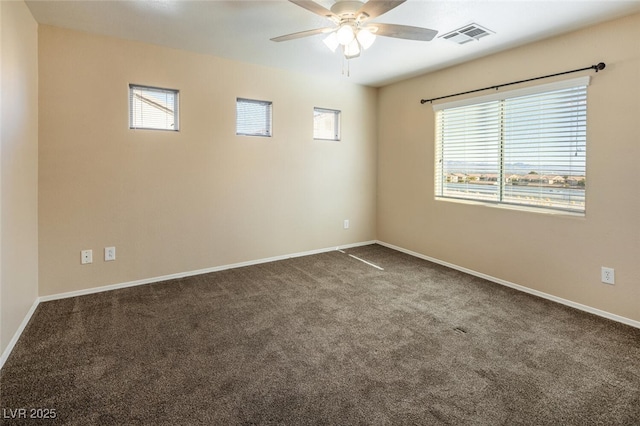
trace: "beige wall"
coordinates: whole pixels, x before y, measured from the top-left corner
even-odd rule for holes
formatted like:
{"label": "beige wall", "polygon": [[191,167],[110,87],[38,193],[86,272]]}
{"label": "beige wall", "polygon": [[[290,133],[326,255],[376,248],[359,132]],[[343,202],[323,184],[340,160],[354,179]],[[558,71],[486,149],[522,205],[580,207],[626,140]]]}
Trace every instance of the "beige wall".
{"label": "beige wall", "polygon": [[25,4],[21,2],[0,2],[1,39],[0,46],[0,81],[1,89],[0,138],[1,142],[0,161],[1,216],[0,227],[0,355],[4,352],[38,295],[38,230],[37,225],[38,161],[38,90],[37,25]]}
{"label": "beige wall", "polygon": [[[640,317],[640,183],[638,176],[640,161],[640,43],[640,15],[634,15],[389,86],[379,90],[379,106],[378,239],[440,260],[637,321]],[[594,75],[588,92],[587,211],[585,218],[540,214],[434,200],[434,112],[429,104],[421,105],[418,100],[592,65],[601,61],[607,64],[607,69]],[[600,282],[600,266],[615,267],[616,285],[611,287]]]}
{"label": "beige wall", "polygon": [[[377,90],[351,84],[346,80],[326,80],[177,50],[44,26],[39,28],[40,105],[40,218],[40,295],[43,296],[371,240],[375,239],[376,173],[376,118]],[[128,130],[128,83],[180,89],[180,132]],[[273,138],[235,136],[235,97],[274,101]],[[342,110],[342,142],[312,141],[312,107],[317,106]],[[116,245],[117,261],[103,262],[103,247]],[[93,248],[94,264],[80,265],[80,250]],[[343,230],[343,219],[350,219],[351,229]]]}

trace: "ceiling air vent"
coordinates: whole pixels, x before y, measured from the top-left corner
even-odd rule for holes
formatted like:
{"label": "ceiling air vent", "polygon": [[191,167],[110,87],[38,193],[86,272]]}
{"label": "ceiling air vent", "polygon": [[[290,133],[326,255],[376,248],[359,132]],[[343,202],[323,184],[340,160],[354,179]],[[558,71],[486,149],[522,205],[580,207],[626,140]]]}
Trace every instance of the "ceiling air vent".
{"label": "ceiling air vent", "polygon": [[459,44],[464,44],[471,41],[478,40],[483,37],[487,36],[493,33],[493,32],[477,24],[473,23],[461,28],[450,32],[442,36],[441,37]]}

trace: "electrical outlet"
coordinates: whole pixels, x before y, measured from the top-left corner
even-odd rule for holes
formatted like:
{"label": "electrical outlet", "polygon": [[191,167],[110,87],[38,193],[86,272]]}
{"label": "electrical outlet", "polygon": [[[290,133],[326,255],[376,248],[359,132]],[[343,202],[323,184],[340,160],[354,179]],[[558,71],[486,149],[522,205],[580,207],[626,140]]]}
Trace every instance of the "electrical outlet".
{"label": "electrical outlet", "polygon": [[348,219],[345,219],[343,223],[343,228],[345,229],[349,229],[350,224]]}
{"label": "electrical outlet", "polygon": [[93,262],[92,255],[92,250],[82,250],[81,253],[81,264],[89,264]]}
{"label": "electrical outlet", "polygon": [[116,258],[116,248],[114,247],[105,247],[104,250],[104,261],[114,261]]}
{"label": "electrical outlet", "polygon": [[601,281],[604,283],[613,285],[614,283],[615,285],[615,273],[613,268],[606,267],[602,267],[601,270]]}

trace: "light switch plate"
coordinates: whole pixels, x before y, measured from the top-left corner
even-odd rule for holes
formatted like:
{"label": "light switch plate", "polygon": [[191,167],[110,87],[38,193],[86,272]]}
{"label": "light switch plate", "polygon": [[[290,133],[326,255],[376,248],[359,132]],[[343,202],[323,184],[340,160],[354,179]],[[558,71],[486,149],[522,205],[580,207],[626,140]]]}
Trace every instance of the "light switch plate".
{"label": "light switch plate", "polygon": [[114,247],[105,247],[104,250],[104,260],[107,261],[114,261],[116,258],[116,248]]}

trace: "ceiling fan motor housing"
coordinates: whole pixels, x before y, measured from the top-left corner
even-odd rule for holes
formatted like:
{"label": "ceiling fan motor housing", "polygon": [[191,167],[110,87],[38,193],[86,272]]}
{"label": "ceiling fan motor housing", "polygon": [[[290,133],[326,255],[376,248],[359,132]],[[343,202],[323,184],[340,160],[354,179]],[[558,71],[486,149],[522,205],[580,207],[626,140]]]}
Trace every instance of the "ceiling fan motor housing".
{"label": "ceiling fan motor housing", "polygon": [[356,13],[361,9],[364,4],[364,1],[354,0],[341,0],[343,1],[338,1],[332,6],[330,10],[336,15],[343,19],[346,18],[355,18]]}

